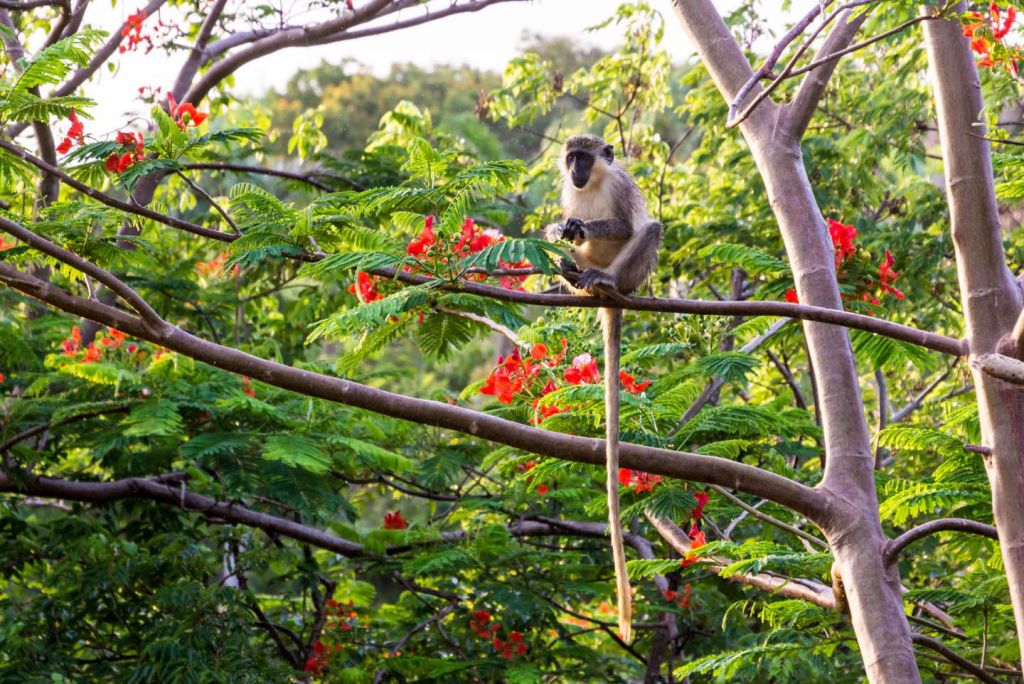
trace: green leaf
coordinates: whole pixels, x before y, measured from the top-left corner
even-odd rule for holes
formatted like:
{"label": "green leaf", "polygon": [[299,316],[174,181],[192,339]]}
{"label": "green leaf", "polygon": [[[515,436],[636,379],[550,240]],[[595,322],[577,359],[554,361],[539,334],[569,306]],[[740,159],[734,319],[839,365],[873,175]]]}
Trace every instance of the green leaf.
{"label": "green leaf", "polygon": [[288,435],[272,435],[263,442],[262,457],[267,460],[279,462],[296,468],[303,469],[318,474],[324,474],[330,469],[332,462],[329,456],[313,441],[303,436],[292,434]]}

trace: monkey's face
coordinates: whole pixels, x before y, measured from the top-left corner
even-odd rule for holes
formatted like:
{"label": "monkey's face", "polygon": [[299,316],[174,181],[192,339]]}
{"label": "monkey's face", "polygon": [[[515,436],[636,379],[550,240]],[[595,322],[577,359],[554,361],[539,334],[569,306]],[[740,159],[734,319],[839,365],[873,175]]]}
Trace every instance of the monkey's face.
{"label": "monkey's face", "polygon": [[567,148],[564,157],[564,168],[566,174],[577,189],[582,189],[587,186],[588,182],[599,181],[606,169],[613,159],[613,147],[606,144],[594,150],[571,147]]}

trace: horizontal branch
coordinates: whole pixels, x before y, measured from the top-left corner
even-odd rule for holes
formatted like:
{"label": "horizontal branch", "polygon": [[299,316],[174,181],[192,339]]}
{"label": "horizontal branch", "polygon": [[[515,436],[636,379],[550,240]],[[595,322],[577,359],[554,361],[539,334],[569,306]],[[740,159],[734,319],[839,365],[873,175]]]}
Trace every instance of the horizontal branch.
{"label": "horizontal branch", "polygon": [[[473,282],[460,281],[441,285],[441,289],[463,292],[511,302],[544,306],[567,306],[597,308],[610,306],[630,310],[703,315],[778,316],[827,323],[865,331],[914,344],[943,353],[958,356],[967,355],[966,342],[947,336],[920,330],[874,317],[840,310],[786,302],[756,301],[713,301],[643,297],[622,297],[612,300],[598,297],[520,292]],[[232,242],[238,237],[232,234],[214,230],[143,207],[119,200],[80,182],[64,172],[11,143],[0,141],[0,148],[7,150],[43,171],[54,175],[67,185],[104,204],[189,233],[223,242]],[[416,285],[435,282],[432,278],[389,269],[376,269],[370,273]],[[305,261],[316,261],[326,256],[306,254],[296,258]],[[536,271],[528,270],[508,272],[514,274],[530,274]]]}
{"label": "horizontal branch", "polygon": [[226,171],[270,176],[284,178],[305,183],[324,191],[331,191],[331,186],[311,178],[309,174],[281,170],[257,166],[225,162],[195,162],[186,164],[180,167],[184,170],[203,170]]}
{"label": "horizontal branch", "polygon": [[0,454],[4,453],[19,443],[54,428],[94,417],[116,413],[124,413],[130,411],[128,406],[106,408],[75,414],[57,422],[46,422],[24,430],[8,439],[0,444]]}
{"label": "horizontal branch", "polygon": [[[863,330],[955,356],[967,355],[966,341],[921,330],[870,316],[829,308],[785,302],[767,301],[714,301],[630,296],[613,300],[599,297],[521,292],[478,283],[460,281],[443,285],[441,289],[468,293],[516,303],[545,306],[565,306],[594,308],[611,307],[629,310],[702,315],[745,316],[775,316],[807,320]],[[431,278],[389,269],[377,269],[370,273],[418,285],[435,281]]]}
{"label": "horizontal branch", "polygon": [[979,369],[990,376],[1018,385],[1024,385],[1024,361],[996,353],[971,356],[970,365]]}
{"label": "horizontal branch", "polygon": [[982,668],[958,654],[937,639],[918,633],[912,633],[911,638],[914,643],[930,649],[942,655],[946,661],[957,666],[968,672],[979,680],[988,684],[1003,684],[1000,680],[989,674]]}
{"label": "horizontal branch", "polygon": [[[816,581],[805,579],[794,579],[767,573],[734,573],[723,579],[755,587],[783,597],[804,600],[830,610],[836,610],[836,603],[832,588]],[[692,549],[690,539],[684,531],[669,519],[648,515],[648,520],[677,553],[685,557]],[[709,558],[701,566],[716,574],[720,574],[723,569],[731,563],[727,559]]]}
{"label": "horizontal branch", "polygon": [[[604,440],[552,432],[447,403],[410,397],[342,379],[291,367],[202,339],[174,326],[158,336],[139,319],[111,306],[81,298],[0,262],[0,282],[33,298],[72,314],[114,327],[138,338],[159,344],[170,350],[216,367],[256,379],[276,387],[424,425],[450,429],[541,455],[595,465],[605,465]],[[813,520],[824,520],[828,495],[797,482],[756,467],[722,458],[624,443],[621,447],[621,462],[624,467],[692,481],[723,485],[779,503]]]}
{"label": "horizontal branch", "polygon": [[231,234],[214,230],[152,210],[146,207],[122,201],[77,180],[59,168],[52,165],[11,143],[0,140],[0,147],[45,172],[59,178],[62,183],[105,205],[196,235],[221,241],[232,241],[237,238]]}
{"label": "horizontal branch", "polygon": [[130,498],[147,499],[171,505],[187,511],[200,513],[207,517],[260,529],[300,541],[347,556],[363,555],[364,550],[362,545],[293,521],[249,509],[231,502],[223,502],[188,490],[186,482],[179,476],[168,482],[167,477],[147,478],[136,477],[107,482],[93,482],[71,481],[47,477],[16,476],[0,471],[0,491],[42,497],[93,503],[105,503]]}
{"label": "horizontal branch", "polygon": [[987,537],[995,540],[999,539],[997,530],[994,526],[962,518],[945,518],[927,522],[909,530],[887,542],[883,554],[884,560],[888,565],[897,561],[899,555],[906,546],[918,540],[935,533],[946,531],[959,531]]}

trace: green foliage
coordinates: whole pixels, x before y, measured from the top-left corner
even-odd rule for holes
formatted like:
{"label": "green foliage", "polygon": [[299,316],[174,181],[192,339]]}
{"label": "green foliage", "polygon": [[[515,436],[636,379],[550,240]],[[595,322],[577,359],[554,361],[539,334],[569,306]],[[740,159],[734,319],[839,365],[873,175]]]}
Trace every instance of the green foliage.
{"label": "green foliage", "polygon": [[[603,134],[637,180],[651,214],[665,225],[664,249],[649,289],[659,297],[780,301],[794,282],[776,217],[740,132],[724,127],[727,107],[703,66],[672,63],[662,49],[663,19],[643,3],[621,5],[603,26],[621,31],[624,41],[614,52],[582,48],[566,38],[531,38],[503,75],[466,68],[396,65],[388,77],[373,76],[352,62],[312,67],[260,102],[232,103],[228,81],[200,104],[210,122],[183,128],[159,105],[143,121],[145,156],[118,174],[104,169],[118,142],[91,139],[59,159],[64,171],[97,190],[223,233],[215,242],[116,210],[70,188],[44,198],[37,168],[0,149],[0,212],[115,274],[143,295],[170,323],[198,337],[311,373],[285,391],[273,370],[248,379],[100,328],[0,288],[0,439],[5,483],[38,476],[104,488],[104,496],[0,497],[0,682],[159,682],[638,681],[662,630],[639,628],[628,652],[615,638],[604,467],[548,458],[414,420],[403,421],[325,400],[317,374],[343,376],[342,393],[364,392],[353,381],[392,392],[395,403],[414,397],[573,436],[604,437],[603,349],[593,310],[517,304],[473,290],[475,284],[542,292],[567,252],[539,238],[538,229],[559,217],[555,141],[582,132]],[[698,520],[696,483],[654,478],[620,489],[638,625],[675,624],[672,661],[679,681],[853,682],[864,676],[849,617],[736,581],[742,573],[826,584],[832,555],[792,534],[793,526],[816,534],[806,519],[776,503],[738,492],[744,507],[713,490]],[[924,121],[934,118],[920,40],[907,32],[840,64],[800,146],[821,216],[857,227],[856,250],[838,265],[844,307],[958,338],[965,336],[946,206]],[[621,441],[751,464],[811,487],[822,478],[824,432],[801,322],[774,328],[777,317],[699,316],[627,311],[622,344]],[[990,522],[992,503],[982,456],[964,447],[981,444],[981,424],[964,363],[941,368],[934,353],[886,337],[851,331],[865,413],[875,435],[880,518],[890,538],[923,520],[954,515]],[[969,660],[1013,669],[1019,658],[1002,557],[994,540],[951,532],[919,540],[899,557],[908,608],[927,602],[951,616],[959,638],[948,643]],[[0,85],[0,124],[46,123],[59,133],[71,109],[88,120],[90,85],[64,97],[49,94],[95,56],[102,34],[84,29],[5,70]],[[88,299],[108,301],[97,281],[20,244],[0,251],[0,261]],[[664,518],[709,541],[683,562],[650,521]],[[278,526],[264,530],[189,507],[189,494],[199,494]],[[1002,202],[1024,199],[1018,152],[997,154]],[[41,45],[58,12],[13,13],[25,46]],[[917,12],[908,2],[871,13],[862,33],[874,36]],[[1007,111],[1019,93],[985,72],[988,112]],[[738,35],[755,36],[766,26],[746,4],[727,19]],[[903,300],[879,290],[879,262],[892,252]],[[180,3],[183,40],[199,34],[205,14]],[[1010,265],[1024,263],[1020,232],[1007,223],[1003,238]],[[486,275],[524,262],[540,273],[512,281]],[[935,681],[962,676],[944,663],[921,659]],[[314,184],[245,171],[252,166],[297,173]],[[267,5],[245,15],[253,23],[279,14]],[[465,249],[465,238],[487,229],[486,245]],[[306,671],[317,654],[327,654],[323,675]],[[795,78],[774,93],[781,103],[794,95]],[[913,629],[949,636],[922,617]],[[195,168],[195,162],[222,162],[238,170]],[[507,654],[496,643],[526,646]]]}

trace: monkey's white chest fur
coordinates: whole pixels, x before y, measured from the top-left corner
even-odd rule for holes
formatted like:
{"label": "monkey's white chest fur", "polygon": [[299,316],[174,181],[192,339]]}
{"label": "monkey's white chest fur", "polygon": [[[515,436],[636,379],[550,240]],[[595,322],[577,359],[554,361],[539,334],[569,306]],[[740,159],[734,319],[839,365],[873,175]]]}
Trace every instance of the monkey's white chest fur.
{"label": "monkey's white chest fur", "polygon": [[575,217],[585,221],[591,221],[611,218],[614,214],[616,197],[604,187],[607,179],[603,178],[597,183],[591,182],[581,189],[577,189],[567,177],[564,182],[562,197],[562,206],[566,218]]}

